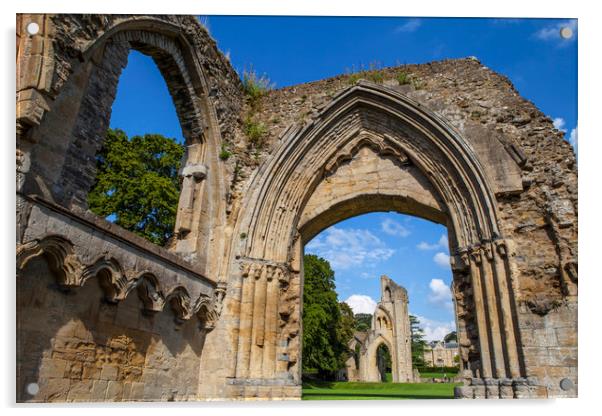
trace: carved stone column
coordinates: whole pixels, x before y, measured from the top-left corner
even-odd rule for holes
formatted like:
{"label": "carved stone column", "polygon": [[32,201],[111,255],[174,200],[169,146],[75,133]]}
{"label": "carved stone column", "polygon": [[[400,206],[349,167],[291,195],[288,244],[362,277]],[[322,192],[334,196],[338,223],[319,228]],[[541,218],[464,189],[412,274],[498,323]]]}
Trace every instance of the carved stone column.
{"label": "carved stone column", "polygon": [[492,354],[492,363],[494,372],[493,377],[498,378],[505,377],[506,373],[502,337],[500,327],[500,320],[497,301],[499,293],[496,290],[496,285],[494,281],[494,275],[495,269],[494,260],[494,253],[490,242],[483,242],[479,249],[483,254],[481,265],[481,273],[483,284],[488,317],[488,323],[490,338],[490,343]]}
{"label": "carved stone column", "polygon": [[473,292],[479,341],[481,364],[481,372],[480,376],[484,378],[491,378],[492,374],[490,350],[488,337],[487,314],[485,303],[486,293],[482,288],[481,279],[481,267],[482,259],[480,249],[476,249],[470,252],[470,266],[471,281],[473,288]]}
{"label": "carved stone column", "polygon": [[[27,138],[27,131],[30,127],[39,125],[44,115],[49,109],[48,101],[55,95],[52,89],[53,75],[55,64],[53,57],[52,36],[53,27],[47,14],[26,14],[19,17],[17,23],[17,54],[16,59],[17,73],[16,127],[18,139]],[[29,23],[37,23],[40,31],[33,35],[27,33],[26,28]],[[61,82],[60,68],[57,68],[58,78],[57,82]]]}
{"label": "carved stone column", "polygon": [[505,344],[508,362],[509,378],[515,378],[520,377],[520,360],[516,338],[517,334],[514,324],[513,312],[515,308],[510,299],[510,294],[513,290],[511,271],[508,262],[509,260],[507,243],[503,240],[495,240],[494,258],[495,280],[497,285],[496,289],[500,300],[502,324]]}
{"label": "carved stone column", "polygon": [[176,251],[180,253],[194,253],[197,248],[197,241],[199,229],[199,220],[202,210],[202,202],[205,180],[208,173],[208,169],[206,165],[198,163],[193,163],[190,161],[199,160],[203,144],[195,144],[187,147],[187,154],[186,159],[189,163],[180,169],[179,173],[182,179],[182,182],[175,227],[175,232],[177,239],[175,246]]}
{"label": "carved stone column", "polygon": [[294,284],[291,288],[291,272],[286,265],[257,261],[243,262],[242,271],[243,278],[239,325],[236,376],[240,383],[256,382],[265,383],[287,383],[297,378],[290,371],[292,366],[298,363],[297,352],[299,345],[294,341],[299,333],[299,319],[297,306],[299,286]]}
{"label": "carved stone column", "polygon": [[251,351],[251,342],[253,319],[253,309],[255,289],[255,281],[260,277],[262,265],[253,263],[246,263],[243,265],[242,276],[243,280],[242,285],[242,293],[240,303],[240,314],[238,340],[236,375],[237,378],[247,378],[249,375],[249,371]]}
{"label": "carved stone column", "polygon": [[[460,250],[453,258],[452,265],[454,272],[454,285],[469,284],[462,281],[462,274],[469,270],[473,301],[468,303],[466,296],[471,292],[454,287],[454,294],[461,293],[457,300],[458,317],[465,320],[465,324],[470,326],[473,319],[477,329],[480,360],[478,370],[473,370],[472,378],[465,378],[468,385],[455,390],[456,397],[491,398],[489,399],[524,397],[529,394],[529,389],[521,374],[522,365],[515,319],[516,307],[513,298],[514,288],[511,274],[509,244],[504,238],[492,241],[485,241],[466,250]],[[475,361],[463,347],[470,345],[468,332],[459,332],[460,350],[463,361]],[[474,308],[474,313],[466,313],[469,308]]]}

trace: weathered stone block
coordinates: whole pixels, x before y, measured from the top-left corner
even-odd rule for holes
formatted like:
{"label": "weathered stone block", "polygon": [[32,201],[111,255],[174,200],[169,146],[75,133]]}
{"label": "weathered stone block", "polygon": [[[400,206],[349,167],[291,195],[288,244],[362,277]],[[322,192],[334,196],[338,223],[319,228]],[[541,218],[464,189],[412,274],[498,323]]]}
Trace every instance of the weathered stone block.
{"label": "weathered stone block", "polygon": [[111,365],[103,365],[101,369],[100,378],[102,380],[113,381],[118,379],[119,369],[117,366]]}

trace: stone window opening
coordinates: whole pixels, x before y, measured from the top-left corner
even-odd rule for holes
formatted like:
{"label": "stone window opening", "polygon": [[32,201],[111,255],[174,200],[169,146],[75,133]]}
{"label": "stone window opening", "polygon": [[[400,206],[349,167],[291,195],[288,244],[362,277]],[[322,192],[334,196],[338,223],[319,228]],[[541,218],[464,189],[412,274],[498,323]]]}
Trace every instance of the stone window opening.
{"label": "stone window opening", "polygon": [[[207,84],[196,54],[185,41],[179,39],[180,34],[157,29],[157,24],[140,20],[122,24],[108,30],[96,40],[82,48],[82,56],[67,79],[61,93],[44,115],[44,124],[27,130],[26,141],[41,144],[32,149],[30,174],[25,174],[18,190],[24,194],[37,196],[74,212],[82,212],[93,216],[99,214],[90,210],[88,198],[97,180],[97,157],[104,145],[109,126],[120,128],[110,122],[119,84],[131,54],[140,54],[152,60],[152,64],[158,71],[169,92],[169,105],[176,109],[178,134],[185,152],[180,162],[175,218],[167,243],[158,244],[196,265],[201,272],[209,272],[204,261],[212,233],[216,232],[207,219],[214,203],[208,193],[208,187],[215,188],[221,181],[217,156],[221,137],[213,105],[209,98]],[[103,225],[95,219],[100,225],[120,233],[120,226],[132,232],[133,225]],[[114,223],[115,216],[100,214],[104,219]],[[155,132],[138,130],[129,136]],[[116,190],[107,188],[106,195],[111,196]],[[226,191],[218,189],[212,192],[220,194]],[[148,212],[149,219],[157,212]],[[48,135],[56,138],[49,142]]]}
{"label": "stone window opening", "polygon": [[[132,47],[128,52],[127,63],[118,79],[115,99],[111,105],[110,124],[105,141],[96,157],[98,171],[96,180],[88,196],[88,204],[90,209],[110,222],[114,223],[138,234],[150,241],[161,246],[168,247],[173,244],[176,234],[175,222],[178,211],[175,207],[179,198],[174,193],[181,194],[186,185],[182,173],[186,168],[186,139],[166,80],[153,56],[144,53]],[[157,177],[156,186],[147,188],[151,196],[159,191],[163,196],[140,207],[138,200],[130,200],[129,204],[118,206],[110,213],[106,211],[109,206],[113,205],[112,200],[117,201],[123,200],[129,189],[118,179],[106,192],[100,185],[106,185],[106,176],[110,172],[128,179],[130,172],[121,170],[110,170],[109,166],[116,165],[115,154],[108,154],[107,144],[115,141],[115,136],[125,136],[127,141],[116,142],[121,146],[132,146],[127,148],[141,155],[141,161],[149,170],[136,171],[137,177],[132,179],[136,183]],[[134,223],[127,217],[135,215],[138,221]],[[168,200],[174,208],[160,204]],[[144,51],[143,45],[137,47]]]}

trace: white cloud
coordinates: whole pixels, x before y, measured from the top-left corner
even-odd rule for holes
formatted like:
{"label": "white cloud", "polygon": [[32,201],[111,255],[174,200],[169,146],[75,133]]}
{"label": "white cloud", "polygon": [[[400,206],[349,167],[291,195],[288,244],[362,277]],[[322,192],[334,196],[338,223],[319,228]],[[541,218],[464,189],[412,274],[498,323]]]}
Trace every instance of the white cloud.
{"label": "white cloud", "polygon": [[429,302],[437,306],[441,306],[450,311],[453,311],[453,305],[451,291],[450,287],[441,279],[432,279],[429,285],[430,291],[428,298]]}
{"label": "white cloud", "polygon": [[568,140],[569,140],[569,143],[574,147],[575,151],[576,152],[577,152],[578,146],[578,127],[574,127],[576,128],[572,129]]}
{"label": "white cloud", "polygon": [[447,250],[449,250],[449,243],[447,235],[446,236],[445,234],[441,236],[438,242],[439,246],[446,249]]}
{"label": "white cloud", "polygon": [[447,254],[443,252],[437,252],[433,258],[434,262],[438,265],[442,267],[450,267],[450,256]]}
{"label": "white cloud", "polygon": [[367,313],[372,314],[374,311],[377,305],[376,301],[369,296],[365,295],[353,294],[345,301],[351,308],[355,314],[360,313]]}
{"label": "white cloud", "polygon": [[405,227],[401,224],[389,218],[385,218],[381,223],[381,227],[382,231],[386,233],[386,234],[403,237],[410,235],[410,231]]}
{"label": "white cloud", "polygon": [[426,242],[422,241],[424,242],[420,242],[417,246],[418,249],[426,251],[430,250],[434,250],[438,248],[438,243],[430,244]]}
{"label": "white cloud", "polygon": [[560,117],[558,118],[554,118],[553,123],[554,127],[558,130],[566,134],[567,130],[565,127],[566,123],[564,119]]}
{"label": "white cloud", "polygon": [[[577,22],[576,18],[571,20],[565,21],[554,24],[548,25],[542,28],[534,33],[535,38],[544,41],[552,41],[557,40],[562,42],[566,44],[570,41],[576,39],[577,27]],[[565,39],[561,37],[560,32],[562,28],[567,28],[571,29],[573,35],[570,39]]]}
{"label": "white cloud", "polygon": [[416,31],[421,25],[422,23],[420,19],[419,19],[413,18],[415,19],[410,19],[405,23],[396,27],[394,30],[397,33],[408,33]]}
{"label": "white cloud", "polygon": [[436,341],[441,340],[450,332],[455,330],[455,322],[451,321],[447,322],[443,321],[432,320],[423,316],[416,315],[419,321],[419,325],[424,331],[426,341]]}
{"label": "white cloud", "polygon": [[[556,129],[565,134],[565,139],[568,131],[565,120],[560,117],[553,119],[553,124]],[[567,139],[571,145],[575,148],[575,152],[577,151],[578,139],[578,131],[577,126],[571,130]]]}
{"label": "white cloud", "polygon": [[381,240],[369,231],[362,229],[346,229],[334,227],[330,227],[324,232],[312,240],[306,247],[307,251],[318,255],[328,260],[334,269],[348,269],[352,267],[363,266],[373,266],[377,263],[388,259],[394,254],[395,250],[390,248]]}
{"label": "white cloud", "polygon": [[428,250],[445,249],[447,252],[449,249],[448,239],[446,234],[443,234],[436,243],[428,243],[423,241],[418,244],[417,248],[421,250],[428,251]]}

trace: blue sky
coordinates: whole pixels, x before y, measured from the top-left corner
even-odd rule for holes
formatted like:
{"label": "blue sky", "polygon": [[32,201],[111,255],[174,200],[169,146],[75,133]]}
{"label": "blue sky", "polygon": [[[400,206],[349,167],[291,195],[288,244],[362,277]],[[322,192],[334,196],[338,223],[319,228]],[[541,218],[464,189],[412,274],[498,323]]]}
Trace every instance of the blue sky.
{"label": "blue sky", "polygon": [[[267,74],[277,88],[337,75],[374,64],[388,66],[406,63],[422,63],[442,59],[475,56],[485,65],[509,78],[520,93],[553,119],[556,125],[576,147],[577,140],[577,21],[565,19],[515,19],[312,17],[211,16],[202,18],[220,48],[239,72],[252,67],[258,72]],[[453,326],[453,313],[449,304],[449,287],[451,275],[447,261],[446,232],[445,227],[422,220],[394,213],[373,213],[347,220],[325,230],[307,245],[306,251],[320,254],[331,260],[336,273],[337,289],[342,301],[353,295],[367,296],[377,301],[379,297],[379,275],[386,274],[409,290],[411,312],[421,317],[429,338],[437,338]],[[159,133],[182,141],[182,136],[177,117],[164,81],[151,59],[133,51],[119,83],[110,126],[121,128],[129,134]],[[570,27],[574,35],[569,39],[562,39],[559,32],[562,27]],[[351,301],[357,308],[370,303],[366,298],[355,296]]]}
{"label": "blue sky", "polygon": [[409,308],[411,313],[417,315],[424,325],[425,333],[429,339],[440,339],[455,327],[450,288],[452,277],[449,262],[449,253],[446,227],[423,219],[391,212],[376,212],[351,218],[334,225],[323,231],[307,244],[305,248],[306,253],[316,254],[328,259],[335,273],[335,278],[339,299],[347,301],[355,312],[371,313],[380,298],[380,276],[385,274],[407,289],[410,302]]}

